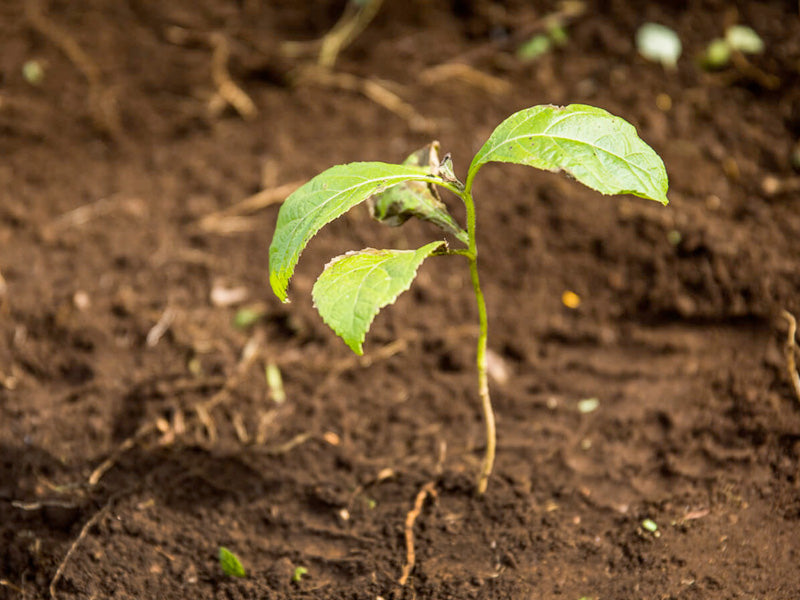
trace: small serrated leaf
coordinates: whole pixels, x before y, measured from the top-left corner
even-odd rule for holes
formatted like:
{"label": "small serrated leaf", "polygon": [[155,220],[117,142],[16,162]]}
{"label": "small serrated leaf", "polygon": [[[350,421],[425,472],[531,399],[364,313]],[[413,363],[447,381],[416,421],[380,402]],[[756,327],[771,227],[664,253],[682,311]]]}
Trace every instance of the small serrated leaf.
{"label": "small serrated leaf", "polygon": [[497,127],[475,156],[470,167],[467,182],[468,190],[479,168],[489,162],[502,162],[522,164],[552,171],[565,171],[583,184],[604,194],[631,194],[667,204],[668,179],[663,162],[653,149],[639,138],[634,127],[623,119],[615,116],[602,109],[586,105],[575,104],[564,107],[545,105],[532,107],[513,114]]}
{"label": "small serrated leaf", "polygon": [[422,262],[445,244],[438,240],[415,250],[385,250],[367,249],[342,255],[329,262],[313,287],[312,294],[315,306],[324,320],[358,356],[363,354],[362,346],[371,323],[381,308],[393,303],[400,294],[409,288]]}
{"label": "small serrated leaf", "polygon": [[226,548],[221,546],[219,549],[219,563],[224,573],[229,576],[241,578],[246,577],[246,572],[239,558],[232,552]]}
{"label": "small serrated leaf", "polygon": [[[390,187],[369,197],[367,203],[373,218],[391,227],[400,226],[413,217],[433,223],[441,229],[453,235],[463,243],[468,245],[468,236],[449,213],[445,204],[441,201],[436,187],[429,183],[411,180]],[[440,175],[439,142],[433,141],[410,155],[402,164],[406,166],[427,166],[430,171],[448,180],[449,173]]]}
{"label": "small serrated leaf", "polygon": [[373,194],[388,187],[404,181],[413,180],[441,184],[441,179],[431,174],[424,168],[374,162],[357,162],[333,167],[316,176],[293,193],[285,200],[279,212],[276,228],[269,251],[270,284],[274,292],[282,302],[287,302],[287,287],[300,255],[309,241],[323,226],[337,218]]}

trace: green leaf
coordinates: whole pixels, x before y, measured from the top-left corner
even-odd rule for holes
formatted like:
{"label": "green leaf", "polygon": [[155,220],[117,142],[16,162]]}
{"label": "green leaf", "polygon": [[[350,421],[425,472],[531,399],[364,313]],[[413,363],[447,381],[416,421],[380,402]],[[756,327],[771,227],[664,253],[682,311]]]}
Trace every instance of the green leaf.
{"label": "green leaf", "polygon": [[231,551],[224,547],[219,547],[219,563],[224,573],[229,576],[241,578],[246,577],[246,572],[238,557]]}
{"label": "green leaf", "polygon": [[409,288],[421,263],[438,249],[444,246],[444,242],[439,241],[428,244],[416,250],[384,250],[368,249],[343,255],[335,258],[327,265],[312,289],[313,302],[323,319],[345,342],[358,355],[363,354],[362,346],[371,323],[381,308],[394,302],[398,296]]}
{"label": "green leaf", "polygon": [[266,310],[261,306],[251,306],[239,309],[236,313],[233,319],[233,326],[237,329],[244,330],[249,328],[254,325],[266,314]]}
{"label": "green leaf", "polygon": [[716,38],[709,43],[701,60],[703,66],[710,70],[723,68],[728,64],[731,54],[731,48],[726,40],[720,38]]}
{"label": "green leaf", "polygon": [[279,212],[276,228],[269,251],[270,284],[274,292],[283,302],[287,302],[287,286],[301,253],[309,241],[321,228],[370,196],[392,185],[409,180],[442,183],[441,179],[429,174],[426,168],[388,164],[377,162],[358,162],[333,167],[316,176],[289,196],[283,204]]}
{"label": "green leaf", "polygon": [[308,569],[303,566],[297,566],[294,570],[291,580],[294,583],[300,583],[303,577],[308,573]]}
{"label": "green leaf", "polygon": [[653,149],[639,138],[634,127],[624,120],[598,108],[585,105],[575,104],[564,107],[546,105],[529,108],[513,114],[498,126],[474,158],[470,167],[466,187],[470,188],[473,179],[480,167],[489,162],[504,162],[522,164],[556,172],[565,171],[583,184],[604,194],[631,194],[667,204],[668,179],[663,162]]}
{"label": "green leaf", "polygon": [[[449,213],[445,204],[441,201],[436,187],[430,183],[418,181],[405,181],[369,197],[367,203],[373,218],[391,227],[400,226],[413,217],[433,223],[443,230],[453,235],[463,243],[468,245],[468,236]],[[427,166],[430,173],[439,174],[440,163],[439,158],[439,143],[434,141],[411,154],[402,164],[408,166]]]}
{"label": "green leaf", "polygon": [[551,48],[552,44],[551,40],[546,34],[539,34],[532,37],[521,45],[516,52],[517,57],[522,60],[529,61],[533,60],[548,52]]}

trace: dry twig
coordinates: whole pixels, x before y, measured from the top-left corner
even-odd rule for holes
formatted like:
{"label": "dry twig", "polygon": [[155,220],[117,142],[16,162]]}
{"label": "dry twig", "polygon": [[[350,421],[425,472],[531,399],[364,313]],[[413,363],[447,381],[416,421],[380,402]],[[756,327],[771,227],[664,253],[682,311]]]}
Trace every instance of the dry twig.
{"label": "dry twig", "polygon": [[797,369],[797,357],[800,356],[800,348],[797,344],[796,339],[797,325],[795,317],[787,311],[783,309],[782,316],[788,321],[789,327],[785,344],[784,351],[787,369],[791,384],[798,401],[800,403],[800,376]]}
{"label": "dry twig", "polygon": [[369,0],[360,7],[354,2],[347,3],[344,11],[337,22],[326,35],[318,39],[307,41],[289,41],[281,43],[281,50],[284,55],[290,58],[309,58],[316,53],[318,64],[328,68],[333,67],[340,52],[356,38],[376,16],[384,0]]}
{"label": "dry twig", "polygon": [[217,89],[218,94],[224,101],[235,109],[244,120],[251,120],[257,116],[258,111],[253,101],[232,79],[228,70],[228,62],[230,55],[230,47],[226,36],[218,32],[208,35],[208,41],[213,50],[211,62],[212,79]]}
{"label": "dry twig", "polygon": [[167,307],[162,314],[157,322],[148,332],[146,338],[146,343],[148,347],[155,347],[171,326],[177,314],[176,310],[170,307]]}
{"label": "dry twig", "polygon": [[312,438],[314,435],[308,432],[304,432],[295,436],[286,442],[273,447],[267,448],[265,451],[268,456],[278,456],[284,454],[301,445]]}
{"label": "dry twig", "polygon": [[198,224],[201,229],[208,232],[225,233],[238,230],[242,225],[241,216],[252,214],[269,206],[280,203],[303,183],[302,181],[295,181],[272,188],[263,190],[226,208],[207,215],[201,218]]}
{"label": "dry twig", "polygon": [[5,579],[0,579],[0,586],[9,588],[20,594],[24,599],[26,595],[24,590]]}
{"label": "dry twig", "polygon": [[116,96],[103,83],[101,73],[96,64],[74,39],[46,16],[39,0],[29,0],[24,3],[26,17],[33,29],[52,42],[59,48],[84,76],[89,86],[89,95],[88,104],[93,118],[98,126],[118,142],[124,139],[122,124],[118,113]]}
{"label": "dry twig", "polygon": [[421,512],[425,499],[429,496],[436,497],[436,491],[434,486],[434,482],[428,482],[421,488],[416,497],[413,509],[407,514],[404,531],[407,551],[406,562],[403,568],[402,573],[398,581],[399,585],[405,586],[415,565],[416,558],[415,556],[413,528],[416,520]]}
{"label": "dry twig", "polygon": [[165,34],[168,40],[175,44],[184,46],[196,43],[200,43],[206,45],[212,49],[211,65],[211,77],[217,93],[209,100],[209,109],[212,115],[221,110],[227,105],[232,106],[243,119],[250,120],[257,116],[258,110],[255,104],[246,92],[234,82],[228,69],[228,63],[230,56],[230,44],[227,37],[221,32],[206,33],[196,32],[177,26],[171,26],[166,29]]}
{"label": "dry twig", "polygon": [[0,274],[0,314],[8,314],[9,310],[7,296],[8,287],[6,281],[3,276],[1,271]]}
{"label": "dry twig", "polygon": [[94,469],[87,481],[89,487],[96,486],[108,470],[112,468],[123,454],[134,447],[137,442],[156,430],[157,426],[155,421],[141,425],[135,434],[126,439],[113,451],[110,456]]}
{"label": "dry twig", "polygon": [[425,133],[435,130],[435,123],[422,115],[411,105],[403,100],[396,94],[374,79],[362,78],[348,73],[334,72],[324,68],[309,66],[298,70],[295,79],[297,85],[318,85],[324,87],[355,92],[361,94],[370,100],[392,112],[407,121],[412,130]]}
{"label": "dry twig", "polygon": [[339,20],[331,30],[322,38],[318,61],[320,66],[332,68],[340,52],[356,38],[376,16],[384,0],[368,0],[363,3],[357,3],[349,2]]}
{"label": "dry twig", "polygon": [[473,86],[483,89],[489,93],[496,95],[501,95],[509,93],[513,86],[507,81],[480,71],[465,63],[450,62],[433,66],[422,71],[418,78],[423,84],[433,86],[454,79],[460,80]]}

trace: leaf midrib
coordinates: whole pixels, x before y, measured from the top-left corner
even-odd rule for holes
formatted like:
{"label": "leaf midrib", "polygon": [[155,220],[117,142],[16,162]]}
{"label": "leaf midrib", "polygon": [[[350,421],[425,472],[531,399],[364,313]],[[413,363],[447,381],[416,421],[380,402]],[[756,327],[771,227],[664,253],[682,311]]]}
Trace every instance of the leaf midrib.
{"label": "leaf midrib", "polygon": [[[515,142],[520,139],[536,137],[543,137],[548,139],[568,141],[583,144],[599,150],[622,161],[634,169],[640,171],[649,176],[649,172],[622,156],[602,147],[587,141],[569,137],[549,134],[545,133],[530,133],[506,139],[498,145],[492,147],[484,156],[490,155],[499,149],[508,144]],[[481,160],[478,164],[483,165],[492,160],[483,160],[483,156]],[[641,183],[645,183],[638,174]],[[649,185],[645,187],[653,187]]]}
{"label": "leaf midrib", "polygon": [[[298,218],[292,220],[294,223],[287,237],[293,240],[298,227],[310,216],[318,215],[330,202],[343,195],[369,183],[384,180],[384,184],[396,180],[392,183],[400,183],[404,181],[413,180],[436,183],[437,179],[431,176],[425,176],[421,175],[417,176],[402,175],[398,175],[385,178],[377,178],[371,179],[361,176],[352,175],[349,177],[358,177],[363,179],[363,181],[342,190],[337,191],[331,196],[307,213]],[[299,256],[301,250],[292,254]]]}

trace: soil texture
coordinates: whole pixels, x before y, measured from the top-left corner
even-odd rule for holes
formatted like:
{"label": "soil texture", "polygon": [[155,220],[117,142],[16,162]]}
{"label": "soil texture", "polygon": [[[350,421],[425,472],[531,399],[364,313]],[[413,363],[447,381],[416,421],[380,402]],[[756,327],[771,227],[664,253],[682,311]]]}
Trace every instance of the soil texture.
{"label": "soil texture", "polygon": [[[314,68],[319,43],[345,11],[343,1],[43,1],[0,4],[0,598],[262,599],[797,598],[800,588],[800,410],[786,366],[787,311],[800,317],[800,18],[797,2],[696,0],[660,3],[588,0],[578,15],[553,2],[467,0],[386,2],[327,72]],[[355,357],[322,322],[310,303],[310,286],[332,256],[363,247],[416,248],[441,234],[425,222],[386,229],[358,208],[320,232],[302,256],[285,306],[268,289],[268,249],[280,201],[297,185],[331,165],[358,160],[398,161],[435,138],[452,154],[458,176],[497,123],[524,106],[579,102],[600,106],[629,120],[664,159],[670,178],[669,207],[631,197],[605,198],[561,176],[512,165],[487,165],[476,181],[480,258],[491,329],[492,386],[499,440],[496,468],[485,496],[473,494],[484,443],[474,364],[477,311],[463,258],[427,260],[411,290],[377,316],[362,357]],[[695,57],[731,23],[753,26],[767,49],[714,73],[700,69]],[[673,71],[647,61],[635,52],[635,31],[648,20],[665,24],[680,34],[685,52]],[[514,51],[560,11],[569,40],[531,62]],[[247,577],[226,577],[216,559],[221,545],[239,555]],[[404,586],[399,581],[407,562],[407,519],[416,561]],[[264,374],[282,375],[282,391]],[[565,290],[581,300],[565,307]]]}

